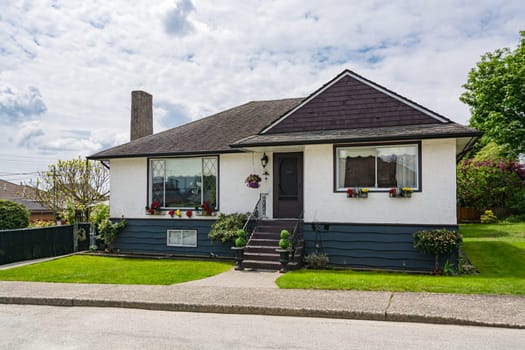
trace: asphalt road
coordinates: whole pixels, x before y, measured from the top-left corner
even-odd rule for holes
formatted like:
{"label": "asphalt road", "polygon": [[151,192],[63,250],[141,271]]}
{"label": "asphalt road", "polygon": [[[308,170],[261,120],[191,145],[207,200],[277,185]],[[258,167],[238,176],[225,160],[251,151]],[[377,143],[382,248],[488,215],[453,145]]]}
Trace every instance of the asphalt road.
{"label": "asphalt road", "polygon": [[525,330],[463,326],[310,318],[220,314],[187,313],[131,309],[13,305],[0,305],[0,349],[149,349],[348,349],[423,349],[427,350],[442,349],[480,350],[489,349],[525,349]]}

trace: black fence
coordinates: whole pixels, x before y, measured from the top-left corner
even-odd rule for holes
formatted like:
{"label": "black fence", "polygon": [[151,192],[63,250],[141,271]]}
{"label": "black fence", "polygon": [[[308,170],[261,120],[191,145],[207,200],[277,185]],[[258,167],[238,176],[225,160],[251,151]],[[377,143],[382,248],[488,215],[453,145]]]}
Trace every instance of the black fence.
{"label": "black fence", "polygon": [[0,265],[20,261],[62,255],[71,253],[75,251],[74,232],[74,225],[64,225],[62,226],[56,226],[39,228],[11,230],[0,231]]}

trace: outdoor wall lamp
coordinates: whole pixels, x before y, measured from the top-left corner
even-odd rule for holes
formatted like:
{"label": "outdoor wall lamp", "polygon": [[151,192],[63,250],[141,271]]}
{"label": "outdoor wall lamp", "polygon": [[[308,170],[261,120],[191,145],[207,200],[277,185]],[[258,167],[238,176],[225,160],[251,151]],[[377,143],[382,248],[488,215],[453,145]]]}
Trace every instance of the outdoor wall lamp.
{"label": "outdoor wall lamp", "polygon": [[264,153],[262,158],[261,159],[261,164],[264,169],[265,169],[268,163],[268,156]]}
{"label": "outdoor wall lamp", "polygon": [[265,152],[264,154],[263,152],[263,157],[261,159],[261,164],[264,170],[263,174],[262,174],[265,178],[266,181],[269,175],[268,170],[267,172],[266,167],[268,164],[269,159]]}

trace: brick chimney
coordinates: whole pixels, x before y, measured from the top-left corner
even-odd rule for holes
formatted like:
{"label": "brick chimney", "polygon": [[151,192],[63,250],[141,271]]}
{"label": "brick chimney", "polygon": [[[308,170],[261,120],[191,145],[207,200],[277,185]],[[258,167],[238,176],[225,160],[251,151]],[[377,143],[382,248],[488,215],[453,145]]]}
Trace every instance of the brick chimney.
{"label": "brick chimney", "polygon": [[153,128],[152,95],[143,91],[132,91],[131,106],[130,141],[153,134]]}

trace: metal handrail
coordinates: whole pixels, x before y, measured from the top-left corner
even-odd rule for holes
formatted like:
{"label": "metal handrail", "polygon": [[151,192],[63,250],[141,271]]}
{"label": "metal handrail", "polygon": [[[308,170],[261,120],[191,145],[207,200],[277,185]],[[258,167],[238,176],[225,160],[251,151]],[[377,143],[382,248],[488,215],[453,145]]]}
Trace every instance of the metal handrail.
{"label": "metal handrail", "polygon": [[251,236],[253,232],[252,232],[254,227],[249,227],[251,226],[253,222],[258,223],[264,215],[266,209],[262,207],[265,206],[265,202],[266,200],[265,195],[261,194],[253,210],[248,217],[243,227],[243,229],[246,234],[246,238],[249,239]]}
{"label": "metal handrail", "polygon": [[292,232],[290,236],[290,239],[293,257],[295,254],[296,246],[301,235],[300,234],[299,230],[300,224],[303,220],[303,212],[301,212]]}

